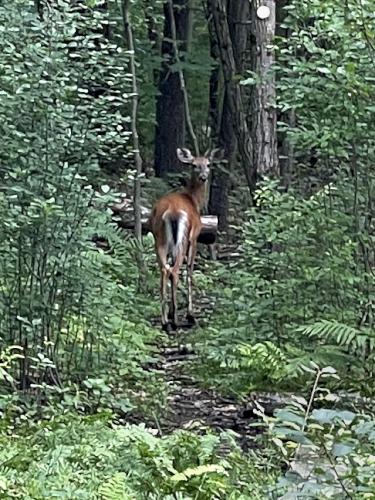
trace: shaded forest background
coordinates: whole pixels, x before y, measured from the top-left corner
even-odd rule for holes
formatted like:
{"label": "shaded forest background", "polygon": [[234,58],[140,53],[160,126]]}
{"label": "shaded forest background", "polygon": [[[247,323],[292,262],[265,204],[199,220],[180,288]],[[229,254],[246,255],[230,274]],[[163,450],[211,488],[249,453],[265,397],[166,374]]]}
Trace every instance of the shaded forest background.
{"label": "shaded forest background", "polygon": [[[274,1],[222,0],[46,1],[17,0],[0,3],[0,134],[0,232],[0,498],[91,498],[106,499],[163,498],[228,499],[297,498],[301,492],[309,498],[373,498],[374,428],[374,197],[375,31],[372,0],[298,0]],[[193,151],[221,147],[225,159],[213,168],[206,211],[219,217],[218,260],[209,260],[207,248],[201,247],[195,279],[195,296],[202,318],[187,338],[196,355],[184,368],[199,386],[244,403],[260,391],[282,395],[283,407],[272,414],[256,404],[250,413],[258,431],[248,451],[241,449],[232,431],[182,429],[171,433],[161,429],[171,388],[162,370],[152,368],[160,361],[160,346],[169,342],[153,321],[160,309],[152,237],[124,230],[110,207],[120,201],[135,199],[135,220],[163,193],[182,184],[189,173],[177,161],[175,148],[185,146]],[[306,476],[292,467],[302,453],[313,453],[312,468]],[[269,7],[269,14],[262,20],[258,8]]]}

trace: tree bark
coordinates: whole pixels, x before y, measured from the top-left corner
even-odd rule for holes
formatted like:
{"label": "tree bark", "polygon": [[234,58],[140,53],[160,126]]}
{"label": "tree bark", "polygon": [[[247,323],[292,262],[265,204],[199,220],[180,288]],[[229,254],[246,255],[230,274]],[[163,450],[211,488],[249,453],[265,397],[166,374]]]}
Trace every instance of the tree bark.
{"label": "tree bark", "polygon": [[[156,14],[153,0],[146,0],[143,7],[145,20],[146,22],[148,37],[153,55],[159,57],[161,50],[161,41],[162,37],[158,30],[157,24],[155,20],[155,16]],[[159,68],[155,68],[153,71],[153,81],[156,90],[159,83]]]}
{"label": "tree bark", "polygon": [[[295,159],[294,148],[288,139],[287,132],[278,133],[279,163],[280,176],[282,184],[286,190],[289,188],[294,169]],[[287,39],[290,35],[290,30],[282,26],[287,11],[284,10],[284,6],[288,5],[289,0],[278,0],[276,7],[276,37]],[[292,109],[284,113],[280,112],[278,119],[287,124],[289,128],[294,128],[296,123],[296,117],[295,110]]]}
{"label": "tree bark", "polygon": [[[225,170],[219,167],[214,169],[213,168],[208,207],[209,212],[218,216],[219,226],[219,231],[226,232],[228,225],[228,211],[229,207],[228,196],[230,181],[230,173],[234,155],[233,153],[236,149],[236,139],[230,117],[227,112],[227,103],[226,90],[220,88],[220,52],[215,32],[215,28],[212,17],[207,15],[208,26],[210,37],[210,52],[211,58],[218,64],[211,70],[209,90],[209,124],[211,131],[211,140],[213,144],[218,145],[224,150],[224,157],[228,162]],[[220,99],[221,92],[225,97]]]}
{"label": "tree bark", "polygon": [[[160,71],[156,109],[155,154],[155,172],[158,177],[165,177],[168,173],[179,172],[181,168],[176,158],[176,149],[183,146],[185,142],[185,120],[184,97],[181,87],[179,73],[170,68],[175,62],[172,38],[172,25],[168,1],[164,5],[164,38],[162,44],[162,54],[163,60]],[[189,0],[173,0],[174,19],[176,28],[176,37],[180,51],[186,51],[189,32]]]}
{"label": "tree bark", "polygon": [[185,118],[190,137],[194,147],[196,157],[199,155],[199,148],[197,138],[193,127],[189,103],[189,99],[186,87],[184,75],[183,71],[181,67],[181,59],[179,53],[178,43],[177,38],[177,33],[176,26],[173,13],[173,0],[169,0],[168,3],[171,22],[171,32],[172,38],[174,59],[179,68],[178,67],[178,72],[180,83],[180,87],[183,95],[184,103]]}
{"label": "tree bark", "polygon": [[228,24],[231,38],[233,46],[233,50],[237,73],[242,73],[248,66],[250,59],[248,55],[250,46],[249,41],[250,28],[251,24],[250,17],[250,4],[249,0],[227,0]]}
{"label": "tree bark", "polygon": [[209,36],[210,50],[210,58],[216,63],[211,70],[209,84],[209,99],[208,122],[210,129],[210,138],[213,144],[218,144],[220,124],[221,107],[221,79],[220,56],[220,51],[215,31],[215,27],[212,16],[210,13],[210,8],[208,0],[207,1],[205,12],[207,23]]}
{"label": "tree bark", "polygon": [[231,124],[233,126],[238,143],[238,148],[241,159],[241,162],[251,194],[254,192],[256,181],[256,164],[253,163],[253,150],[246,118],[246,114],[240,86],[238,81],[235,54],[229,26],[227,10],[226,0],[207,0],[208,14],[212,19],[218,44],[224,79],[227,96],[227,106]]}
{"label": "tree bark", "polygon": [[[225,151],[224,156],[227,161],[225,169],[214,169],[210,192],[209,212],[219,216],[219,231],[226,232],[228,228],[228,216],[229,202],[228,197],[231,184],[230,176],[235,167],[236,162],[237,142],[229,107],[228,98],[229,89],[225,86],[223,90],[224,95],[221,113],[219,109],[219,101],[217,97],[219,82],[219,69],[215,68],[211,74],[210,87],[210,123],[214,133],[215,142]],[[247,64],[247,57],[249,26],[249,0],[227,0],[228,25],[233,48],[233,52],[237,73],[242,73]],[[220,52],[215,34],[215,30],[212,15],[208,20],[211,48],[211,55],[215,60],[220,60]]]}
{"label": "tree bark", "polygon": [[[252,16],[252,33],[254,42],[252,49],[252,68],[257,76],[257,82],[254,86],[251,101],[251,133],[253,148],[253,164],[257,166],[257,170],[260,175],[268,174],[279,175],[276,127],[277,123],[275,77],[272,67],[274,63],[274,52],[272,46],[275,33],[275,0],[253,0],[251,4]],[[269,9],[269,15],[263,19],[257,9],[261,6]]]}
{"label": "tree bark", "polygon": [[134,205],[133,209],[135,222],[135,236],[139,246],[136,256],[139,274],[139,285],[142,290],[143,287],[143,280],[145,276],[145,268],[142,249],[142,225],[141,202],[141,188],[142,158],[140,152],[139,138],[137,125],[138,113],[138,101],[139,97],[136,71],[135,56],[135,50],[133,36],[133,32],[129,14],[130,0],[123,0],[122,7],[123,20],[125,35],[129,52],[130,62],[130,69],[132,81],[132,106],[131,125],[133,145],[133,151],[136,169],[134,180]]}
{"label": "tree bark", "polygon": [[208,207],[209,212],[218,216],[219,224],[219,230],[225,233],[228,229],[229,192],[231,184],[231,173],[236,162],[237,143],[229,111],[227,92],[225,92],[221,117],[220,129],[218,143],[220,147],[224,150],[224,157],[226,162],[222,168],[219,166],[213,169],[212,179],[210,187],[210,195]]}
{"label": "tree bark", "polygon": [[133,38],[132,27],[130,23],[129,10],[129,0],[123,0],[122,11],[123,9],[123,20],[128,49],[130,53],[130,68],[132,80],[132,108],[131,125],[133,144],[133,150],[136,168],[136,173],[134,183],[134,207],[135,229],[136,238],[141,242],[142,234],[141,210],[140,206],[141,188],[142,160],[140,153],[139,137],[137,128],[138,110],[138,97],[139,99],[135,60],[135,52]]}

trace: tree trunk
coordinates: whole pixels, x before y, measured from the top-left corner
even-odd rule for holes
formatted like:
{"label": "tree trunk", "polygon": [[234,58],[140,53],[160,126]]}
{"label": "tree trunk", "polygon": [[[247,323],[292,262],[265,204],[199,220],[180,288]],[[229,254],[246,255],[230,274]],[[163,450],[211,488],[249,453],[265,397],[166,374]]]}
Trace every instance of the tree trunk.
{"label": "tree trunk", "polygon": [[129,7],[129,0],[123,0],[122,6],[124,30],[128,48],[130,55],[130,69],[132,81],[132,105],[131,126],[133,145],[133,151],[136,169],[136,173],[134,181],[134,205],[135,231],[136,237],[141,243],[142,235],[141,208],[140,206],[141,196],[141,187],[142,159],[140,153],[140,147],[137,123],[138,117],[138,101],[139,97],[137,77],[136,75],[135,52],[132,26],[130,22]]}
{"label": "tree trunk", "polygon": [[[170,69],[175,62],[172,38],[172,25],[168,2],[164,6],[164,38],[161,49],[163,60],[160,71],[158,88],[159,94],[157,98],[156,111],[155,154],[155,172],[158,177],[163,177],[172,172],[178,172],[181,168],[176,157],[176,149],[183,146],[185,142],[185,121],[184,98],[180,82],[179,73]],[[173,0],[176,35],[180,51],[186,51],[189,32],[189,0]]]}
{"label": "tree trunk", "polygon": [[228,19],[226,0],[207,0],[208,14],[212,19],[219,50],[226,90],[228,115],[238,141],[238,148],[242,165],[251,194],[254,191],[256,182],[256,168],[253,162],[253,154],[249,131],[246,119],[246,115],[245,108],[237,75],[236,58],[230,31]]}
{"label": "tree trunk", "polygon": [[236,140],[230,116],[228,116],[228,112],[226,92],[225,88],[223,89],[224,99],[220,99],[221,90],[220,87],[220,53],[212,16],[207,16],[208,25],[210,37],[210,50],[211,58],[218,63],[211,71],[209,91],[209,125],[211,129],[211,139],[213,144],[218,145],[224,150],[224,157],[228,162],[225,169],[218,167],[214,169],[213,168],[208,207],[208,212],[218,216],[219,226],[219,231],[226,232],[228,227],[228,210],[229,208],[228,195],[232,162],[236,148]]}
{"label": "tree trunk", "polygon": [[[295,161],[294,148],[288,139],[286,131],[278,135],[279,161],[280,178],[282,183],[286,190],[287,190],[291,182],[291,178],[293,174]],[[276,37],[286,39],[290,36],[289,29],[282,27],[282,24],[286,15],[284,8],[288,4],[289,0],[279,0],[276,5]],[[296,119],[295,110],[292,109],[284,113],[280,112],[278,119],[288,125],[290,129],[295,127]]]}
{"label": "tree trunk", "polygon": [[250,21],[250,4],[249,0],[227,0],[228,24],[231,38],[233,46],[233,50],[237,73],[243,73],[250,61],[250,57],[248,56],[250,47],[249,40],[251,22]]}
{"label": "tree trunk", "polygon": [[210,9],[209,1],[207,0],[205,14],[207,20],[210,48],[210,57],[216,63],[211,70],[209,85],[209,105],[208,124],[210,128],[210,138],[213,144],[218,144],[220,128],[220,118],[222,106],[221,100],[223,96],[221,87],[222,85],[221,78],[220,55],[220,49],[219,47],[212,15]]}
{"label": "tree trunk", "polygon": [[224,157],[226,161],[224,168],[217,167],[213,169],[212,179],[210,189],[210,195],[208,208],[209,212],[218,216],[219,224],[219,230],[225,233],[228,229],[228,218],[229,200],[228,198],[231,182],[230,176],[236,161],[236,157],[237,143],[229,111],[227,92],[225,93],[221,118],[220,129],[218,143],[220,147],[224,149]]}
{"label": "tree trunk", "polygon": [[274,63],[274,52],[272,46],[275,33],[275,0],[255,0],[251,2],[253,43],[252,52],[252,68],[257,76],[257,82],[253,89],[251,101],[251,133],[253,148],[253,163],[257,168],[259,174],[279,174],[276,127],[277,123],[275,77],[272,67]]}
{"label": "tree trunk", "polygon": [[130,0],[122,0],[122,9],[124,30],[130,59],[130,69],[132,81],[132,106],[131,125],[133,145],[133,151],[136,169],[134,181],[134,208],[135,230],[135,235],[139,246],[136,254],[139,276],[139,288],[143,289],[143,280],[145,276],[145,266],[143,258],[142,243],[142,225],[141,202],[141,188],[142,158],[140,152],[140,147],[137,123],[138,117],[138,101],[139,97],[137,77],[136,72],[135,51],[132,26],[130,20],[129,7],[130,9]]}
{"label": "tree trunk", "polygon": [[[230,90],[225,84],[222,110],[220,114],[218,100],[215,96],[218,92],[218,69],[215,68],[212,73],[210,84],[210,105],[211,127],[216,131],[216,141],[224,150],[227,163],[225,169],[214,169],[210,193],[209,212],[219,216],[219,231],[227,232],[228,226],[228,215],[229,203],[228,196],[230,188],[230,174],[234,169],[236,162],[237,142],[230,111],[228,100],[228,94]],[[227,0],[228,23],[237,73],[242,73],[246,66],[249,28],[249,0]],[[211,56],[215,59],[220,59],[220,53],[211,16],[208,20],[211,43]],[[216,104],[217,109],[213,109]],[[216,125],[211,125],[216,121]]]}
{"label": "tree trunk", "polygon": [[[189,98],[186,87],[184,74],[181,65],[181,61],[178,44],[176,25],[174,18],[173,4],[173,0],[168,0],[168,4],[171,22],[171,35],[172,39],[174,60],[178,67],[178,72],[181,90],[183,95],[184,101],[185,121],[189,132],[190,138],[194,146],[195,155],[199,157],[199,148],[197,138],[193,127],[191,113],[190,114]],[[189,35],[190,38],[190,32]]]}
{"label": "tree trunk", "polygon": [[[153,0],[145,0],[143,7],[145,20],[146,22],[148,38],[150,43],[151,49],[153,55],[159,57],[161,50],[161,33],[159,33],[157,23],[155,18],[156,14],[156,11]],[[159,68],[154,68],[153,73],[153,80],[155,89],[159,86]]]}

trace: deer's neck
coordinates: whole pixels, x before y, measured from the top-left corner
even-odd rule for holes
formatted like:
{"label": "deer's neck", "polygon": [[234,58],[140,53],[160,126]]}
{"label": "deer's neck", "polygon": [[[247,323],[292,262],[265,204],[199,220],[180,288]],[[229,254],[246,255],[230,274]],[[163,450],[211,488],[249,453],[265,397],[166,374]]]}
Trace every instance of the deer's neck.
{"label": "deer's neck", "polygon": [[207,183],[201,184],[203,183],[198,182],[192,177],[189,182],[186,188],[186,193],[191,197],[197,208],[199,213],[204,205],[206,196]]}

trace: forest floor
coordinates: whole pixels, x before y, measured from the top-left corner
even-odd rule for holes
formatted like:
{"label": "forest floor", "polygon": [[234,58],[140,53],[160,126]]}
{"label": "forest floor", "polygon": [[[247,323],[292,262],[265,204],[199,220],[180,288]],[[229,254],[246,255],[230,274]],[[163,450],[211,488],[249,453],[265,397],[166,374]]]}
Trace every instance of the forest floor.
{"label": "forest floor", "polygon": [[198,432],[208,428],[220,431],[229,430],[236,433],[240,444],[245,449],[253,446],[254,435],[260,431],[251,425],[255,420],[251,405],[247,402],[239,401],[233,397],[221,395],[212,389],[202,388],[191,372],[191,365],[197,357],[194,351],[194,346],[188,343],[189,339],[189,331],[181,328],[174,335],[169,337],[168,341],[160,350],[161,359],[157,370],[162,373],[166,384],[168,388],[167,409],[160,423],[160,431],[165,434],[177,429],[195,430]]}
{"label": "forest floor", "polygon": [[[157,423],[159,434],[164,435],[178,429],[191,430],[202,433],[206,428],[218,431],[232,431],[241,447],[245,450],[256,447],[255,438],[262,430],[262,424],[254,412],[257,403],[261,404],[267,414],[272,414],[275,408],[284,405],[286,399],[277,394],[251,393],[245,398],[238,398],[234,396],[224,395],[211,388],[203,387],[194,374],[194,365],[198,360],[198,355],[195,350],[194,341],[199,323],[206,323],[214,312],[214,308],[211,298],[207,296],[197,296],[196,301],[197,306],[196,311],[197,326],[191,328],[183,324],[174,332],[170,333],[166,336],[164,344],[157,347],[159,360],[149,367],[163,380],[167,390],[167,406],[161,418]],[[151,319],[153,326],[160,327],[160,317]],[[219,257],[226,259],[230,253],[226,247]],[[178,312],[182,318],[183,309]],[[154,427],[156,422],[150,422]]]}

